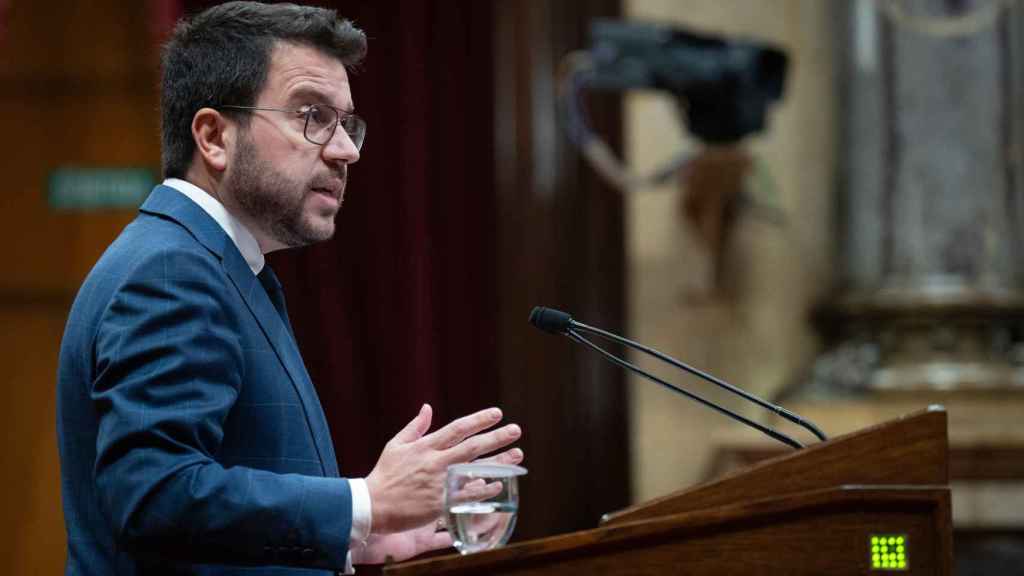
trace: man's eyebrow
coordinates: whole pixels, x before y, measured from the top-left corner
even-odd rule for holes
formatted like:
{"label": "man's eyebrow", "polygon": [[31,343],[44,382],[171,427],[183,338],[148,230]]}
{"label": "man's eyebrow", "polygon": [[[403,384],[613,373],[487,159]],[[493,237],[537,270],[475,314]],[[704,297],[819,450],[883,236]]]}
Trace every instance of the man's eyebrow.
{"label": "man's eyebrow", "polygon": [[351,104],[347,108],[334,104],[326,94],[316,88],[306,87],[298,89],[290,95],[289,101],[301,100],[305,103],[314,103],[327,104],[349,114],[354,113],[355,109]]}

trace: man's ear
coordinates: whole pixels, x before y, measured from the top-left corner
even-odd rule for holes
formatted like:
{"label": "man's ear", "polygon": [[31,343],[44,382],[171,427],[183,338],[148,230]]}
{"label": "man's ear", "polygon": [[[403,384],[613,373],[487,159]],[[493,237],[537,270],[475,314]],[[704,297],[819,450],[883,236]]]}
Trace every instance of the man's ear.
{"label": "man's ear", "polygon": [[217,111],[211,108],[202,108],[194,115],[191,128],[198,155],[211,172],[222,172],[226,169],[229,156],[228,149],[233,141],[235,126],[231,124]]}

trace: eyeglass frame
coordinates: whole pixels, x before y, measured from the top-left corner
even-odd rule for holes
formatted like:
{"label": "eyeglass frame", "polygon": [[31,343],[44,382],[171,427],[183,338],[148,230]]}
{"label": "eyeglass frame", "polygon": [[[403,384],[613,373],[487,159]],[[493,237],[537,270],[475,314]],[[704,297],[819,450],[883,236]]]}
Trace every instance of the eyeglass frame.
{"label": "eyeglass frame", "polygon": [[[353,118],[361,124],[362,130],[362,136],[359,142],[355,141],[355,136],[343,128],[346,134],[352,141],[358,151],[360,151],[365,140],[367,125],[366,120],[352,112],[347,111],[328,104],[319,103],[307,105],[304,109],[294,109],[230,105],[220,105],[215,108],[222,109],[229,109],[251,111],[273,111],[304,115],[305,121],[303,135],[308,142],[318,146],[324,146],[332,139],[336,132],[337,127],[347,118]],[[308,129],[311,111],[316,107],[329,108],[335,112],[336,118],[329,136],[322,142],[318,142],[308,136]]]}

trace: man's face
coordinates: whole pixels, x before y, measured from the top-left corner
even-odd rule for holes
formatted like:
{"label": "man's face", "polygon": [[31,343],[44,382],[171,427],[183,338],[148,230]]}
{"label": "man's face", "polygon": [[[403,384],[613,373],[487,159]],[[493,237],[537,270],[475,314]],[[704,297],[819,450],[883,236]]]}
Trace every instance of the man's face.
{"label": "man's face", "polygon": [[[335,231],[335,217],[341,206],[347,175],[347,165],[359,160],[359,152],[344,130],[338,127],[330,141],[321,146],[309,142],[303,135],[305,120],[301,115],[272,111],[253,111],[247,128],[241,129],[229,161],[223,187],[240,212],[239,216],[257,238],[265,251],[304,245],[329,239]],[[297,110],[312,104],[327,104],[348,112],[354,111],[346,70],[342,63],[314,48],[280,42],[273,51],[265,86],[254,106]]]}

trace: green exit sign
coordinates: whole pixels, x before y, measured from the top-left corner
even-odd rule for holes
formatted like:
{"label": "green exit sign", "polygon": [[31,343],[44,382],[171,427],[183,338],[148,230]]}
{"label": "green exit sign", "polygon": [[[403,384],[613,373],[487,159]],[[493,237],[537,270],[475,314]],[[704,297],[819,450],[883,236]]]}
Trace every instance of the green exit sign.
{"label": "green exit sign", "polygon": [[56,169],[49,175],[48,190],[48,203],[54,210],[73,211],[85,211],[109,209],[135,209],[142,203],[156,183],[153,171],[147,168],[133,167],[119,168],[61,167]]}

